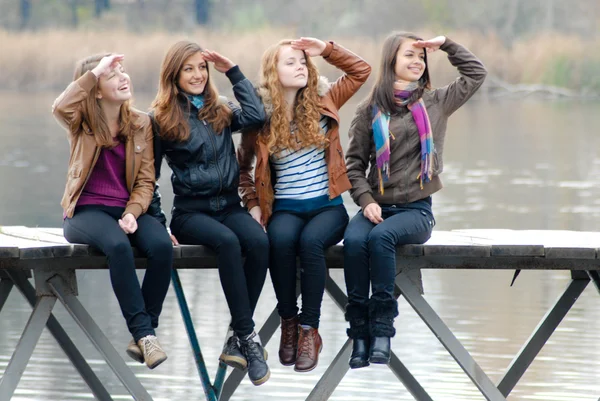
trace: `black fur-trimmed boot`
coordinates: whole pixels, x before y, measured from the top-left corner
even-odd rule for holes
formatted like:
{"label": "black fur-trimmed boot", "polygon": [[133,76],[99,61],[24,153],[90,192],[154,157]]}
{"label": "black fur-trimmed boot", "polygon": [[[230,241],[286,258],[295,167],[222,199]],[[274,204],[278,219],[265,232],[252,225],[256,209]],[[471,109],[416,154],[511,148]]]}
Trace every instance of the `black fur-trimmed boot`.
{"label": "black fur-trimmed boot", "polygon": [[398,314],[398,305],[396,299],[379,300],[371,298],[369,302],[369,323],[370,333],[369,356],[369,362],[376,364],[388,364],[391,356],[391,343],[390,339],[394,336],[396,332],[393,324],[395,318]]}
{"label": "black fur-trimmed boot", "polygon": [[350,328],[347,331],[347,336],[353,340],[353,348],[349,363],[350,368],[355,369],[369,366],[369,353],[370,339],[368,313],[368,305],[352,304],[348,304],[346,307],[346,311],[345,315],[346,319],[350,324]]}

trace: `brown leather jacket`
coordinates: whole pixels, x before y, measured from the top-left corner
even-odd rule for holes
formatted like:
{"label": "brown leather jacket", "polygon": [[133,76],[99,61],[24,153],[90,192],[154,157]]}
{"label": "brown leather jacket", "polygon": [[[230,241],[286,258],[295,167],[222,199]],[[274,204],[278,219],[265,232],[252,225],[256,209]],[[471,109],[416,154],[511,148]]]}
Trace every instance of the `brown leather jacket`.
{"label": "brown leather jacket", "polygon": [[[358,56],[337,44],[329,42],[322,54],[323,58],[329,63],[346,73],[333,84],[326,83],[323,91],[322,81],[319,89],[321,114],[331,118],[331,124],[327,132],[329,145],[325,154],[325,159],[328,167],[329,183],[329,198],[333,199],[352,187],[346,173],[346,169],[339,131],[339,116],[338,111],[358,90],[366,81],[371,71],[371,66]],[[239,192],[245,206],[249,210],[258,205],[261,209],[263,225],[267,223],[272,213],[274,195],[268,149],[265,143],[257,140],[259,135],[264,135],[268,130],[268,123],[260,129],[244,133],[237,151],[237,156],[240,167],[240,177]],[[268,116],[271,108],[267,96],[262,96]],[[255,178],[252,174],[252,166],[256,156]]]}
{"label": "brown leather jacket", "polygon": [[[88,72],[76,81],[72,82],[66,89],[55,101],[52,107],[53,114],[60,124],[68,130],[70,147],[70,157],[65,190],[61,203],[66,216],[71,218],[82,191],[98,159],[101,149],[97,144],[92,131],[85,122],[75,126],[75,121],[82,121],[77,117],[81,110],[82,102],[97,83],[97,78],[93,73]],[[123,214],[131,213],[137,218],[146,211],[151,201],[155,182],[152,127],[148,115],[138,110],[133,110],[133,122],[137,128],[132,136],[126,141],[126,183],[130,196]]]}

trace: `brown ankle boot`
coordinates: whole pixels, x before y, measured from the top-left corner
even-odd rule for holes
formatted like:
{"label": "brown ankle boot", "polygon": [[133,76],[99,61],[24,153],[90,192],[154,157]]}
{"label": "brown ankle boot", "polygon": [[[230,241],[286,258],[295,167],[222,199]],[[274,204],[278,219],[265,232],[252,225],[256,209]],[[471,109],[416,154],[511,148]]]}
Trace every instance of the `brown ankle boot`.
{"label": "brown ankle boot", "polygon": [[319,354],[322,349],[322,340],[320,334],[318,333],[318,329],[314,328],[305,329],[298,325],[299,335],[297,356],[294,370],[298,372],[307,372],[312,370],[317,366]]}
{"label": "brown ankle boot", "polygon": [[279,358],[282,365],[287,366],[295,365],[298,342],[298,318],[296,315],[295,317],[288,319],[281,318],[281,335],[279,351]]}

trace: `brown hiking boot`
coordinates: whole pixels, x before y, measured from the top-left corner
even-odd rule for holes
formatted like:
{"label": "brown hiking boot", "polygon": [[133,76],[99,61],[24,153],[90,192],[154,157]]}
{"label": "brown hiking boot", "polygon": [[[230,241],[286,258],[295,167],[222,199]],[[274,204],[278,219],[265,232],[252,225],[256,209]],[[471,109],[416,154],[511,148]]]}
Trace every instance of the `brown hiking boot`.
{"label": "brown hiking boot", "polygon": [[144,357],[141,350],[136,343],[133,338],[132,338],[127,347],[126,352],[129,357],[138,362],[143,364],[144,362]]}
{"label": "brown hiking boot", "polygon": [[298,350],[294,370],[298,372],[307,372],[312,370],[317,366],[319,354],[322,349],[322,340],[320,334],[318,333],[318,329],[314,328],[305,329],[299,325],[298,327],[299,331]]}
{"label": "brown hiking boot", "polygon": [[148,368],[153,369],[167,359],[167,355],[166,355],[157,339],[157,337],[153,335],[149,335],[140,339],[137,343],[138,346],[142,352],[146,364]]}
{"label": "brown hiking boot", "polygon": [[280,363],[285,366],[290,366],[295,364],[298,345],[298,318],[296,315],[295,317],[288,319],[281,318],[281,336],[279,350],[279,355]]}

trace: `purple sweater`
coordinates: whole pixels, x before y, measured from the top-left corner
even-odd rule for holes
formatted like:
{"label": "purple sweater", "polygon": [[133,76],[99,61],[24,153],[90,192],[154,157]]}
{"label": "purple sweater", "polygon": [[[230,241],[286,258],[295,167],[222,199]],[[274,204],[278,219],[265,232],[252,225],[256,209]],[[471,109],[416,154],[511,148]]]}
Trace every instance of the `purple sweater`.
{"label": "purple sweater", "polygon": [[125,168],[126,164],[125,159],[126,152],[124,143],[120,142],[116,147],[110,149],[106,148],[102,149],[96,164],[87,182],[77,203],[77,206],[88,205],[99,205],[119,207],[125,207],[130,196],[126,186],[126,181]]}

